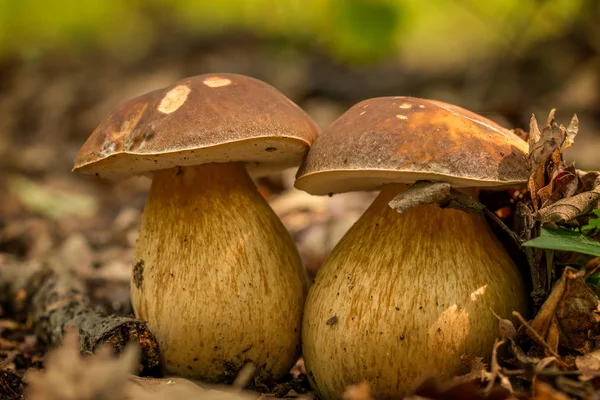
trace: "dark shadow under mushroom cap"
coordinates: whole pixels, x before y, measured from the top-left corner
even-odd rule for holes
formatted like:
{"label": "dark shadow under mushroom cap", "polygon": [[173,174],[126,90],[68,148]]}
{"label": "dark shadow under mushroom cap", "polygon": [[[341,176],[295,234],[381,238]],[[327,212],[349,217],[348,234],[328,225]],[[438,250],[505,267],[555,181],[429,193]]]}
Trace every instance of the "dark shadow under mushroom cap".
{"label": "dark shadow under mushroom cap", "polygon": [[388,183],[412,183],[417,180],[447,181],[457,187],[508,187],[522,185],[528,178],[528,145],[514,133],[483,117],[460,107],[437,101],[406,97],[381,97],[363,101],[353,106],[320,135],[311,148],[297,175],[296,188],[319,195],[352,191],[375,190]]}
{"label": "dark shadow under mushroom cap", "polygon": [[207,74],[184,79],[166,88],[156,90],[124,102],[98,126],[82,147],[76,157],[74,171],[111,178],[145,173],[161,169],[215,162],[246,162],[249,168],[266,172],[300,164],[308,149],[317,136],[319,129],[309,116],[294,103],[273,87],[257,79],[235,74]]}

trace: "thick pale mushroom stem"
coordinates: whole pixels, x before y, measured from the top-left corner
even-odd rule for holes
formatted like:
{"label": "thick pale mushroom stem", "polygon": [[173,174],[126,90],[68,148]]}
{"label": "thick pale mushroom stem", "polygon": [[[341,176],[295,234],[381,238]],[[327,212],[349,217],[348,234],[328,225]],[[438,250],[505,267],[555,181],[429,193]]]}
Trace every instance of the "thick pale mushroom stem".
{"label": "thick pale mushroom stem", "polygon": [[160,343],[165,372],[216,382],[231,382],[245,362],[255,363],[259,380],[276,379],[286,374],[300,354],[300,330],[302,310],[307,288],[306,275],[291,238],[279,219],[258,191],[242,164],[208,164],[195,167],[176,168],[155,173],[143,217],[132,276],[132,301],[137,318],[146,320]]}
{"label": "thick pale mushroom stem", "polygon": [[434,205],[420,206],[400,215],[387,204],[400,190],[400,185],[388,185],[364,214],[347,233],[321,268],[307,299],[303,328],[304,356],[309,378],[322,399],[340,399],[345,386],[365,380],[369,382],[376,398],[398,398],[426,376],[449,377],[463,372],[460,355],[489,356],[494,340],[498,335],[498,322],[491,309],[504,318],[510,318],[513,310],[526,313],[528,307],[527,294],[521,275],[509,256],[481,217],[452,209],[442,209]]}

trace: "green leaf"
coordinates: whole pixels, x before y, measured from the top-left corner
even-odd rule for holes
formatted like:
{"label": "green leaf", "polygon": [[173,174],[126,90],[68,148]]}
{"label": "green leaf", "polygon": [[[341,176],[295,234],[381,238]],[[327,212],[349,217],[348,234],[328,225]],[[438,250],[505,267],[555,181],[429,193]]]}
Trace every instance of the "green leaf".
{"label": "green leaf", "polygon": [[585,232],[591,231],[595,228],[599,230],[600,230],[600,209],[594,210],[594,212],[596,216],[596,218],[591,218],[588,223],[588,224],[582,227],[582,231]]}
{"label": "green leaf", "polygon": [[596,256],[600,256],[600,243],[586,236],[564,228],[548,229],[542,228],[541,235],[538,237],[523,244],[526,247],[532,247],[555,250],[571,251]]}
{"label": "green leaf", "polygon": [[595,273],[591,275],[586,279],[586,283],[598,286],[600,285],[600,273]]}

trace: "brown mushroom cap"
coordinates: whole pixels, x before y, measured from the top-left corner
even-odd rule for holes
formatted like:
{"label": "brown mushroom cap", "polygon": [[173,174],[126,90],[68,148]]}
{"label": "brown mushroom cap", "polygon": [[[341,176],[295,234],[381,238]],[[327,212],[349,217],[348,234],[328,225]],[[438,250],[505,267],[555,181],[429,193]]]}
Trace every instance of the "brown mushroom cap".
{"label": "brown mushroom cap", "polygon": [[97,127],[82,147],[76,157],[74,171],[111,178],[145,173],[177,166],[187,166],[215,162],[246,162],[249,168],[264,172],[299,165],[318,133],[318,127],[303,110],[273,87],[257,79],[235,74],[206,74],[184,79],[171,86],[150,92],[125,102]]}
{"label": "brown mushroom cap", "polygon": [[509,187],[522,184],[528,180],[528,145],[514,133],[483,117],[460,107],[438,101],[407,97],[383,97],[365,100],[352,107],[335,121],[314,143],[298,172],[295,187],[315,195],[353,191],[377,190],[386,183],[412,183],[417,180],[447,181],[457,187]]}

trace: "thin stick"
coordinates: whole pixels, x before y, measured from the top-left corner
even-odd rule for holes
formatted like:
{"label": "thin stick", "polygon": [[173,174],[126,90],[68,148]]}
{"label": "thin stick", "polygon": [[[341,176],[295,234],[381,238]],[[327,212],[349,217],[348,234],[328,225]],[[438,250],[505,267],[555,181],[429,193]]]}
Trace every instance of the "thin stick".
{"label": "thin stick", "polygon": [[517,317],[520,321],[534,336],[536,341],[547,349],[553,356],[557,358],[557,360],[561,365],[565,367],[567,366],[562,360],[559,354],[555,352],[539,334],[522,316],[519,312],[513,310],[512,314]]}

